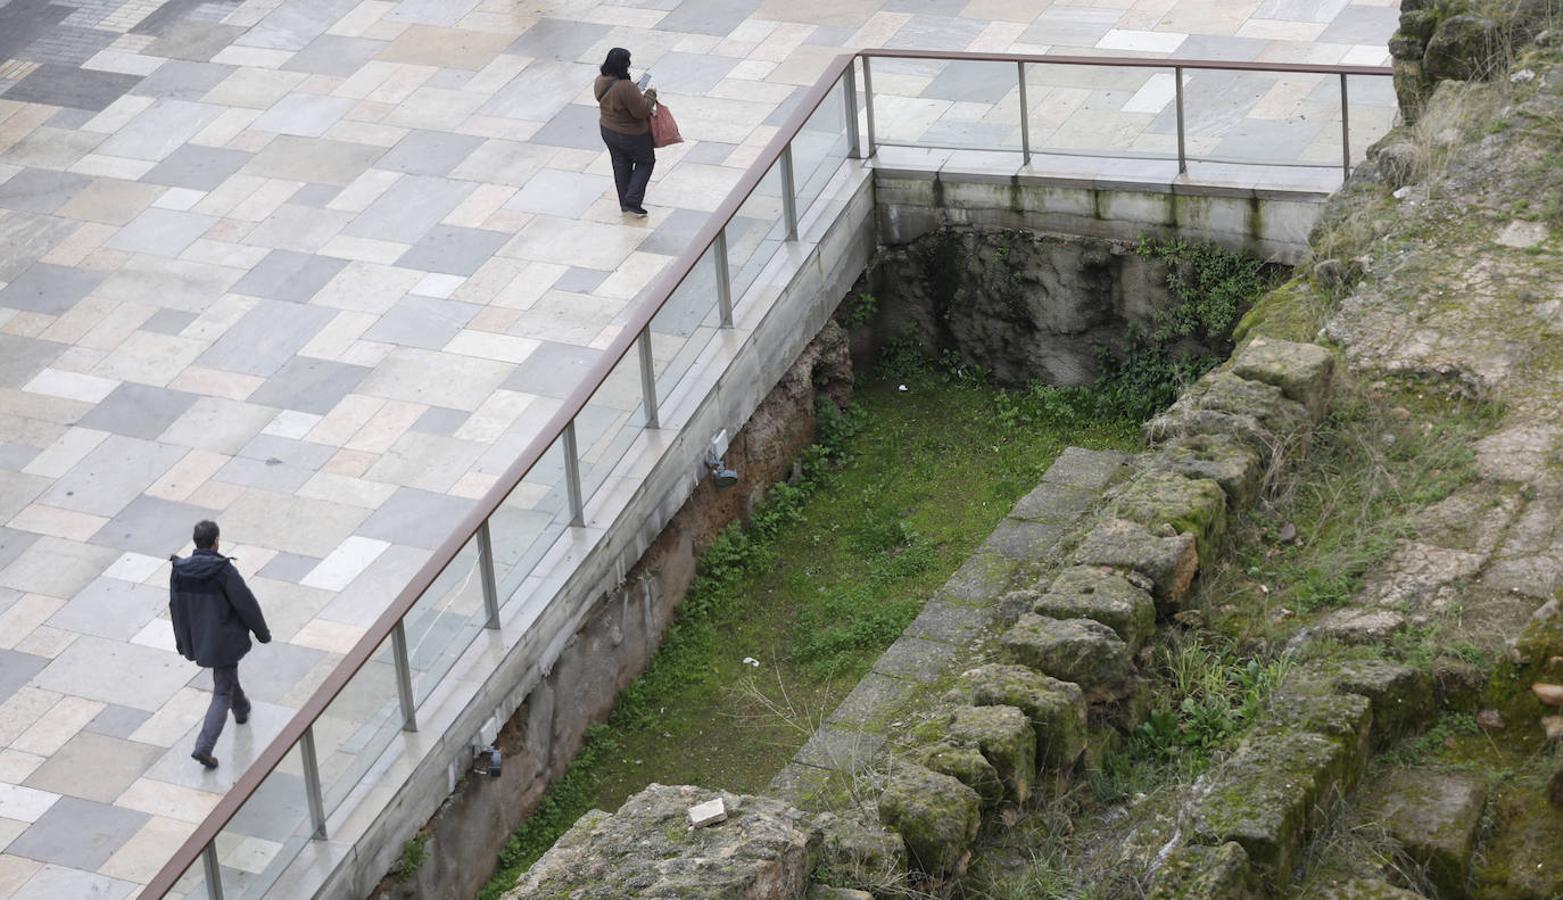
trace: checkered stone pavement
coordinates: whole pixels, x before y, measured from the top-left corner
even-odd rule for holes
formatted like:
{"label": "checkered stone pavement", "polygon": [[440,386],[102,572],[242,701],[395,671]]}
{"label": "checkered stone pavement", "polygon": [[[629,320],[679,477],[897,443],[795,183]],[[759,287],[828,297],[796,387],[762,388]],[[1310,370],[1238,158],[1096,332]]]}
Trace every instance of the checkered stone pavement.
{"label": "checkered stone pavement", "polygon": [[[1397,13],[1392,0],[543,0],[0,0],[0,898],[126,897],[148,879],[545,421],[617,332],[634,299],[678,253],[835,53],[864,46],[1381,64]],[[167,555],[187,551],[191,523],[209,516],[222,522],[224,543],[264,605],[276,639],[248,656],[241,673],[256,708],[250,725],[226,729],[213,773],[187,759],[211,680],[174,652],[167,614]],[[1335,85],[1315,78],[1191,73],[1188,85],[1190,152],[1281,161],[1336,161]],[[874,69],[880,137],[963,146],[1018,146],[1018,93],[1012,66],[882,61]],[[1164,73],[1030,67],[1027,96],[1038,149],[1169,150],[1172,85]],[[619,214],[589,86],[610,46],[628,46],[678,114],[687,143],[661,152],[644,221]],[[1388,124],[1394,106],[1383,86],[1353,85],[1359,147]],[[268,848],[238,844],[223,864],[253,870]]]}

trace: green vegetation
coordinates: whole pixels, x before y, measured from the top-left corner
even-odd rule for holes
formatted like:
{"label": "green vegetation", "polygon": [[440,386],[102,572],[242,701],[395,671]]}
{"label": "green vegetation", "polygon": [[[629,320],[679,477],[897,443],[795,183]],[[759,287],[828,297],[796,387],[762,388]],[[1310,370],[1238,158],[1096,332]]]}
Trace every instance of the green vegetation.
{"label": "green vegetation", "polygon": [[588,808],[612,809],[649,782],[694,783],[737,791],[760,791],[919,611],[923,600],[955,570],[1066,446],[1133,448],[1138,421],[1121,415],[1100,417],[1088,390],[1001,392],[976,373],[933,364],[900,348],[881,369],[878,380],[859,387],[855,407],[843,413],[822,405],[816,443],[804,453],[801,480],[775,486],[746,529],[729,527],[702,555],[696,581],[652,666],[622,694],[607,723],[593,727],[576,761],[500,855],[500,870],[480,896],[497,897]]}
{"label": "green vegetation", "polygon": [[403,844],[401,853],[395,866],[390,873],[393,880],[398,883],[404,883],[414,875],[426,857],[426,846],[430,836],[426,833],[421,833]]}

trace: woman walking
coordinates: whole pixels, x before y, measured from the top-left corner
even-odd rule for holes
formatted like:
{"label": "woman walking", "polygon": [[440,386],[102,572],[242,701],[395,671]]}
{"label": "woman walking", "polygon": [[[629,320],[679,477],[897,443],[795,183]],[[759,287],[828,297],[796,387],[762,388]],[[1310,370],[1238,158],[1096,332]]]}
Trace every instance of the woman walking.
{"label": "woman walking", "polygon": [[629,77],[630,53],[624,48],[614,48],[609,51],[594,85],[594,93],[600,105],[600,126],[602,137],[610,154],[621,211],[641,218],[649,215],[642,205],[646,188],[655,163],[653,143],[648,122],[657,97],[655,88],[643,91]]}

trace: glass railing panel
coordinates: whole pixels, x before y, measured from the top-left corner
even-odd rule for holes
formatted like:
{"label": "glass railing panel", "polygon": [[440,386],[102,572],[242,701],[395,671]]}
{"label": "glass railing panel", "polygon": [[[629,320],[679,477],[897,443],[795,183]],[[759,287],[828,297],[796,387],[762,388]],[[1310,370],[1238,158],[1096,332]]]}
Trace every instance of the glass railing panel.
{"label": "glass railing panel", "polygon": [[668,398],[688,370],[698,349],[703,348],[721,324],[718,305],[716,256],[714,243],[704,253],[685,279],[651,321],[652,344],[657,394],[658,398]]}
{"label": "glass railing panel", "polygon": [[313,831],[299,747],[295,746],[246,801],[215,839],[225,900],[263,897],[310,839]]}
{"label": "glass railing panel", "polygon": [[877,59],[872,62],[876,135],[878,143],[980,150],[1019,150],[1021,146],[1019,106],[1019,70],[1015,62]]}
{"label": "glass railing panel", "polygon": [[[1347,76],[1351,160],[1354,164],[1365,160],[1367,148],[1384,136],[1395,124],[1399,110],[1392,78],[1380,76]],[[1389,63],[1386,52],[1381,64]]]}
{"label": "glass railing panel", "polygon": [[495,559],[496,579],[501,606],[517,590],[536,564],[568,525],[570,514],[565,484],[564,452],[561,438],[556,438],[489,519],[490,538]]}
{"label": "glass railing panel", "polygon": [[483,629],[487,620],[477,540],[475,536],[467,541],[453,559],[420,596],[403,618],[415,704],[421,704],[433,691],[461,655]]}
{"label": "glass railing panel", "polygon": [[646,417],[642,397],[641,363],[638,346],[631,346],[630,350],[614,367],[605,381],[596,390],[575,419],[576,437],[580,460],[583,500],[590,500],[606,480],[629,446],[645,427]]}
{"label": "glass railing panel", "polygon": [[202,855],[197,855],[195,861],[190,865],[175,883],[169,896],[179,896],[187,900],[208,900],[215,895],[210,889],[207,882],[204,861]]}
{"label": "glass railing panel", "polygon": [[845,79],[839,79],[792,140],[792,151],[798,215],[802,217],[813,205],[832,176],[847,157],[849,150],[846,116]]}
{"label": "glass railing panel", "polygon": [[400,706],[392,650],[392,641],[388,636],[315,721],[313,731],[327,815],[335,811],[352,792],[401,731],[404,720]]}
{"label": "glass railing panel", "polygon": [[748,199],[743,203],[726,228],[726,247],[732,295],[735,309],[745,293],[785,241],[787,233],[782,195],[781,167],[779,162],[771,166]]}
{"label": "glass railing panel", "polygon": [[1164,129],[1162,116],[1175,114],[1176,85],[1173,69],[1059,65],[1028,62],[1025,67],[1029,138],[1034,161],[1037,155],[1104,155],[1177,159],[1175,120],[1171,131]]}

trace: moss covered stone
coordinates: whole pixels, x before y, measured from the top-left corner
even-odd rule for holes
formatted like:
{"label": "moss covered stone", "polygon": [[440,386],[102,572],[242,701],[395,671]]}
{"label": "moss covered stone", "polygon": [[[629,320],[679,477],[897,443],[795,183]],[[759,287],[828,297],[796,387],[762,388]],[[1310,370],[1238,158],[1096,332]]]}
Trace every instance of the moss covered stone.
{"label": "moss covered stone", "polygon": [[1208,789],[1193,807],[1192,826],[1195,843],[1218,845],[1232,840],[1242,845],[1253,865],[1272,885],[1283,884],[1290,878],[1299,848],[1309,830],[1315,826],[1340,789],[1342,774],[1348,765],[1348,751],[1341,740],[1307,732],[1285,732],[1256,735],[1210,774]]}
{"label": "moss covered stone", "polygon": [[1003,802],[1006,794],[1006,786],[997,769],[975,744],[966,742],[942,741],[927,748],[923,755],[922,762],[930,770],[955,778],[976,792],[984,808],[994,808]]}
{"label": "moss covered stone", "polygon": [[1373,718],[1371,702],[1364,696],[1348,693],[1294,693],[1283,691],[1273,696],[1267,716],[1258,733],[1308,732],[1337,740],[1346,753],[1340,775],[1343,789],[1349,790],[1354,787],[1368,761],[1373,733]]}
{"label": "moss covered stone", "polygon": [[1035,732],[1028,717],[1019,708],[1004,705],[968,706],[955,707],[951,715],[948,730],[953,741],[975,745],[992,765],[1001,779],[1006,797],[1016,803],[1024,803],[1030,796],[1037,768]]}
{"label": "moss covered stone", "polygon": [[1133,584],[1118,571],[1101,566],[1072,566],[1059,573],[1046,592],[1036,597],[1031,604],[1031,612],[1057,619],[1087,618],[1097,621],[1113,629],[1133,653],[1154,634],[1156,609],[1150,593]]}
{"label": "moss covered stone", "polygon": [[1167,536],[1156,535],[1142,525],[1122,519],[1112,519],[1100,523],[1083,538],[1073,557],[1073,562],[1079,565],[1102,566],[1139,573],[1152,581],[1152,592],[1160,612],[1168,614],[1179,609],[1199,568],[1199,558],[1195,538],[1190,534]]}
{"label": "moss covered stone", "polygon": [[906,847],[899,836],[864,818],[824,813],[817,817],[816,824],[822,836],[819,861],[812,875],[814,883],[841,888],[873,891],[903,882],[907,867]]}
{"label": "moss covered stone", "polygon": [[1302,405],[1313,419],[1319,419],[1328,408],[1334,368],[1334,358],[1330,351],[1315,344],[1255,338],[1235,356],[1232,373],[1245,379],[1278,387],[1286,398]]}
{"label": "moss covered stone", "polygon": [[1007,654],[1015,661],[1058,679],[1079,684],[1088,702],[1110,701],[1124,696],[1128,692],[1130,676],[1128,646],[1107,626],[1089,619],[1057,619],[1026,613],[1000,639]]}
{"label": "moss covered stone", "polygon": [[1341,664],[1334,672],[1333,682],[1338,690],[1364,696],[1372,703],[1375,741],[1381,745],[1400,737],[1418,732],[1433,722],[1438,714],[1432,680],[1423,670],[1378,660],[1356,660]]}
{"label": "moss covered stone", "polygon": [[1195,434],[1223,434],[1238,438],[1268,461],[1278,453],[1284,454],[1306,445],[1310,415],[1305,407],[1286,398],[1279,387],[1239,377],[1228,372],[1218,371],[1206,375],[1192,387],[1166,412],[1151,419],[1144,428],[1148,442],[1159,444],[1179,436]]}
{"label": "moss covered stone", "polygon": [[1256,900],[1263,896],[1243,848],[1234,841],[1216,846],[1186,845],[1172,852],[1155,875],[1148,896],[1149,900]]}
{"label": "moss covered stone", "polygon": [[1068,772],[1086,748],[1087,707],[1079,685],[1058,680],[1021,665],[989,664],[965,672],[959,677],[955,691],[958,701],[978,706],[999,705],[1015,707],[1026,715],[1034,731],[1038,767]]}
{"label": "moss covered stone", "polygon": [[1466,897],[1466,884],[1487,798],[1487,782],[1483,777],[1419,770],[1407,770],[1396,773],[1379,788],[1380,795],[1370,815],[1384,827],[1403,854],[1422,872],[1435,897],[1444,900]]}
{"label": "moss covered stone", "polygon": [[955,778],[920,766],[903,763],[896,766],[879,801],[879,814],[882,822],[901,836],[912,864],[925,873],[935,876],[943,876],[956,870],[964,861],[980,827],[980,798],[975,791]]}
{"label": "moss covered stone", "polygon": [[1176,533],[1189,533],[1194,535],[1202,564],[1210,564],[1213,560],[1215,547],[1226,527],[1226,495],[1218,483],[1211,479],[1193,478],[1170,472],[1152,470],[1143,473],[1124,488],[1114,503],[1115,513],[1121,518],[1144,525],[1154,531],[1169,525]]}
{"label": "moss covered stone", "polygon": [[1161,445],[1150,457],[1151,468],[1175,473],[1191,478],[1210,479],[1219,484],[1234,509],[1245,508],[1256,500],[1261,486],[1263,466],[1259,453],[1239,439],[1229,435],[1219,434],[1194,434],[1177,437]]}
{"label": "moss covered stone", "polygon": [[1477,879],[1484,896],[1507,898],[1563,898],[1563,815],[1549,805],[1538,791],[1511,788],[1496,803],[1495,828],[1493,835],[1484,842],[1481,858],[1477,865]]}
{"label": "moss covered stone", "polygon": [[1495,74],[1501,51],[1501,28],[1494,20],[1478,15],[1462,14],[1448,17],[1439,23],[1428,40],[1423,60],[1423,70],[1425,77],[1431,80],[1469,81],[1487,78]]}

